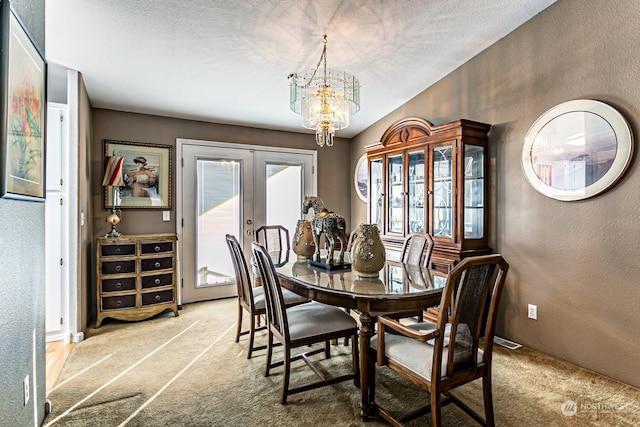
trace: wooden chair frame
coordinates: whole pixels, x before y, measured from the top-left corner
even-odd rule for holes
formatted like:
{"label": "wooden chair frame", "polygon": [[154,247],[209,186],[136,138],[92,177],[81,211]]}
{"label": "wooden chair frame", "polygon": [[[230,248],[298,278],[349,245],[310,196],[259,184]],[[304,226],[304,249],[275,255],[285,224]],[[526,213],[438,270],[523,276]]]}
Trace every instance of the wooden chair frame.
{"label": "wooden chair frame", "polygon": [[[376,348],[370,350],[372,354],[371,360],[377,360],[378,365],[387,366],[430,393],[430,400],[429,404],[398,419],[385,409],[375,403],[375,366],[372,361],[367,368],[371,376],[370,393],[373,411],[395,426],[400,426],[405,422],[430,412],[433,426],[441,426],[441,406],[453,402],[480,424],[491,426],[495,425],[491,386],[491,366],[494,334],[499,301],[509,266],[499,254],[466,258],[449,273],[441,301],[441,309],[437,324],[427,323],[421,325],[433,325],[432,329],[424,331],[417,327],[402,324],[396,320],[385,316],[378,317],[378,335],[376,339]],[[385,351],[386,332],[397,334],[434,346],[431,364],[431,376],[427,378],[388,357]],[[484,419],[465,404],[448,392],[456,387],[481,378],[483,383],[483,395],[485,415]],[[458,352],[457,336],[461,323],[462,316],[473,319],[469,333],[472,345],[466,353],[468,356],[462,360],[454,357]],[[445,361],[443,357],[447,324],[450,328],[449,349]],[[466,293],[471,290],[478,303],[469,303],[472,298]],[[443,375],[442,363],[446,361],[446,370]]]}
{"label": "wooden chair frame", "polygon": [[[289,311],[285,306],[280,285],[276,274],[274,265],[265,247],[254,241],[252,248],[257,266],[265,289],[266,301],[268,338],[265,376],[269,376],[271,369],[277,366],[284,366],[284,373],[281,403],[286,405],[288,396],[294,394],[353,379],[355,385],[359,387],[359,380],[360,376],[358,342],[357,337],[358,329],[357,322],[339,308],[314,302],[302,306],[321,313],[329,313],[333,318],[342,316],[354,321],[344,328],[324,328],[322,333],[307,335],[294,339],[290,335]],[[330,358],[330,341],[347,337],[352,338],[352,359],[353,373],[327,378],[313,363],[309,356],[325,351],[325,358]],[[318,377],[317,381],[293,388],[289,386],[291,367],[291,362],[302,359]],[[274,337],[284,345],[284,360],[273,364],[272,357],[273,341]],[[292,349],[309,345],[323,343],[324,347],[309,351],[292,357]]]}
{"label": "wooden chair frame", "polygon": [[[267,345],[254,345],[256,331],[266,330],[266,325],[260,325],[260,317],[266,315],[266,311],[265,306],[260,307],[256,307],[254,292],[258,292],[251,282],[251,278],[243,252],[239,243],[235,236],[227,234],[226,239],[235,273],[238,298],[238,315],[235,342],[239,342],[240,337],[249,334],[249,345],[247,358],[250,359],[254,351],[266,349]],[[307,300],[288,291],[286,305],[291,306],[306,302]],[[246,310],[250,317],[250,324],[248,330],[242,330],[243,315]],[[264,291],[261,288],[259,292]]]}
{"label": "wooden chair frame", "polygon": [[[406,237],[403,243],[400,259],[402,263],[415,265],[419,265],[423,267],[428,267],[433,249],[434,243],[433,239],[428,233],[420,232],[414,232]],[[419,259],[415,259],[417,254],[420,254]]]}

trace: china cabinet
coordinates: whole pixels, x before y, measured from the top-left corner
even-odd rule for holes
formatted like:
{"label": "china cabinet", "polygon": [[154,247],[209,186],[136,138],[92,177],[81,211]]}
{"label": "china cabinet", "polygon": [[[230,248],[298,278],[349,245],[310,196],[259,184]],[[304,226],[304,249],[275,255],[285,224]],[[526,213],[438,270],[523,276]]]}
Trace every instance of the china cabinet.
{"label": "china cabinet", "polygon": [[134,321],[146,319],[169,309],[178,317],[177,294],[176,236],[172,234],[158,234],[154,235],[128,235],[115,238],[101,237],[97,239],[97,311],[96,328],[100,327],[103,320],[108,317],[121,320]]}
{"label": "china cabinet", "polygon": [[446,271],[467,256],[478,255],[492,252],[488,245],[488,187],[487,182],[489,167],[487,152],[488,144],[487,135],[490,125],[462,119],[436,126],[421,118],[411,117],[396,122],[385,131],[380,141],[366,147],[368,163],[369,193],[369,222],[378,225],[385,248],[392,253],[400,250],[405,236],[413,232],[427,232],[434,238],[434,247],[431,260],[434,267]]}

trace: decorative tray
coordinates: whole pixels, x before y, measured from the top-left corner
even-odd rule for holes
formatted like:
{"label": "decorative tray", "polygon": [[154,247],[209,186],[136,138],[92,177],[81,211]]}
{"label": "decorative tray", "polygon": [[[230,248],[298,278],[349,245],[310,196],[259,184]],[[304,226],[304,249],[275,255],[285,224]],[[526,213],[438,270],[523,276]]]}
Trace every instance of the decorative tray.
{"label": "decorative tray", "polygon": [[339,263],[329,264],[325,263],[326,259],[321,259],[321,261],[315,261],[311,259],[308,259],[307,262],[309,266],[314,267],[321,268],[329,271],[349,269],[351,268],[351,263]]}

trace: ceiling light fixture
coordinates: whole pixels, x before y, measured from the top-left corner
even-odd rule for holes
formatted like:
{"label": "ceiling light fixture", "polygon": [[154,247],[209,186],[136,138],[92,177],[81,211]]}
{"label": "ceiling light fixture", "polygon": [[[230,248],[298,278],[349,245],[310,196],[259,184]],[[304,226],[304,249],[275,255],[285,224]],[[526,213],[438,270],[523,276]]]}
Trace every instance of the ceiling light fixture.
{"label": "ceiling light fixture", "polygon": [[[323,40],[324,45],[321,56],[316,68],[289,75],[290,85],[290,108],[296,113],[301,115],[303,128],[316,130],[316,142],[321,148],[325,145],[332,146],[334,142],[335,131],[349,127],[350,115],[357,113],[360,108],[360,85],[358,79],[351,74],[346,72],[327,68],[326,60],[327,38],[325,34]],[[323,63],[323,74],[318,76],[318,70]]]}

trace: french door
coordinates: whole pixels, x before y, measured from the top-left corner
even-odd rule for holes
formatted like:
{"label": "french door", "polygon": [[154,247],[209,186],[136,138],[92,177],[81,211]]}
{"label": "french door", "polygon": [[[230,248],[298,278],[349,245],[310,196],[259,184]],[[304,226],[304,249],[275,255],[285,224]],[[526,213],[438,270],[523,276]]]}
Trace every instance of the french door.
{"label": "french door", "polygon": [[301,208],[304,195],[316,194],[316,151],[298,150],[178,139],[177,144],[178,157],[182,159],[182,170],[177,179],[177,217],[181,256],[182,294],[181,303],[236,296],[235,276],[225,239],[227,233],[235,235],[242,246],[247,260],[251,260],[251,246],[254,230],[264,224],[279,224],[288,228],[292,239],[297,220],[302,217]]}

